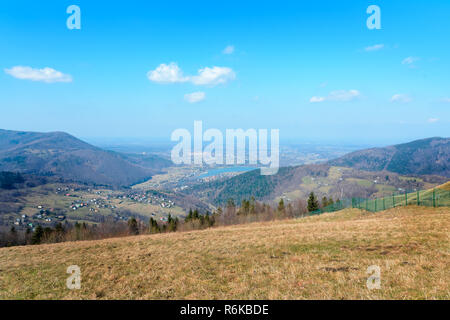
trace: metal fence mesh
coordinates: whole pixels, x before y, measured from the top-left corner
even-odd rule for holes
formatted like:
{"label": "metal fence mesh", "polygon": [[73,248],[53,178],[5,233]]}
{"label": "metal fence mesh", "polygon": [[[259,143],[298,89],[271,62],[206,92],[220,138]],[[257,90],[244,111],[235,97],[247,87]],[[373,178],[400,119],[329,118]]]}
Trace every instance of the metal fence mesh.
{"label": "metal fence mesh", "polygon": [[372,199],[366,198],[355,198],[339,200],[332,204],[310,213],[313,214],[319,214],[321,213],[338,211],[347,208],[357,208],[371,212],[377,212],[396,207],[412,205],[434,207],[446,207],[450,206],[450,190],[441,189],[435,188],[437,189],[419,191],[395,193],[385,197]]}

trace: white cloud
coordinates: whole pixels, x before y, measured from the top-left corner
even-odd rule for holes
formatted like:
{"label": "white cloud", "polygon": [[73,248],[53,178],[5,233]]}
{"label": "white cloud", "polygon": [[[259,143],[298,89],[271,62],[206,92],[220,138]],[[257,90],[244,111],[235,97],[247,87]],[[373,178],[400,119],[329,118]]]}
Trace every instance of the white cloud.
{"label": "white cloud", "polygon": [[311,103],[317,103],[322,102],[326,100],[326,98],[324,97],[313,96],[310,100]]}
{"label": "white cloud", "polygon": [[416,62],[420,60],[420,58],[416,57],[410,57],[412,56],[408,57],[404,59],[403,58],[402,64],[405,65],[412,65]]}
{"label": "white cloud", "polygon": [[383,44],[375,44],[377,45],[370,46],[365,48],[364,50],[368,52],[375,51],[377,51],[382,49],[386,46]]}
{"label": "white cloud", "polygon": [[339,91],[334,91],[330,93],[327,99],[331,101],[342,101],[344,102],[353,100],[359,97],[360,96],[360,92],[357,90],[347,90],[349,91],[343,90],[337,90]]}
{"label": "white cloud", "polygon": [[47,67],[40,69],[35,69],[31,67],[25,66],[15,66],[10,69],[5,69],[4,72],[18,79],[44,82],[48,83],[61,82],[72,82],[72,76],[68,75],[54,69]]}
{"label": "white cloud", "polygon": [[161,83],[172,83],[185,82],[189,80],[188,77],[184,77],[182,72],[176,63],[172,62],[168,65],[164,64],[161,64],[154,70],[148,72],[147,75],[150,81]]}
{"label": "white cloud", "polygon": [[428,121],[428,123],[434,123],[439,121],[439,119],[437,118],[429,118]]}
{"label": "white cloud", "polygon": [[356,99],[360,97],[361,95],[359,91],[357,90],[337,90],[329,93],[328,96],[324,97],[317,96],[313,96],[310,100],[311,103],[317,103],[326,101],[345,102],[351,101]]}
{"label": "white cloud", "polygon": [[187,102],[191,103],[194,103],[199,102],[205,99],[206,96],[204,92],[192,92],[194,93],[186,94],[185,93],[184,98]]}
{"label": "white cloud", "polygon": [[232,69],[225,67],[219,67],[215,66],[211,68],[207,67],[198,70],[198,76],[191,77],[191,82],[197,85],[215,85],[227,82],[228,80],[232,80],[235,78],[235,74]]}
{"label": "white cloud", "polygon": [[232,45],[228,45],[222,52],[224,54],[233,54],[235,49],[236,48]]}
{"label": "white cloud", "polygon": [[392,96],[391,101],[391,102],[398,103],[407,103],[412,101],[412,100],[408,95],[404,94],[396,94]]}
{"label": "white cloud", "polygon": [[198,75],[194,76],[183,76],[182,70],[178,66],[176,63],[173,62],[167,65],[163,64],[159,65],[156,69],[148,72],[147,75],[150,81],[161,83],[171,83],[190,82],[196,85],[208,85],[212,86],[224,83],[230,80],[235,80],[235,73],[231,68],[225,67],[219,67],[215,66],[211,68],[207,67],[198,70]]}

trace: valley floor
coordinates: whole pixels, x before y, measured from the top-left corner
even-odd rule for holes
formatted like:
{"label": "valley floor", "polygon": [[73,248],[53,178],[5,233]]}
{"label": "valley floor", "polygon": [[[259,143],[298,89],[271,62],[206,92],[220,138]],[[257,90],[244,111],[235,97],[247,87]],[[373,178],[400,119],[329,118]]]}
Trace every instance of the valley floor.
{"label": "valley floor", "polygon": [[[429,208],[412,206],[372,214],[353,209],[301,219],[234,226],[190,232],[140,236],[102,240],[7,248],[0,249],[0,299],[7,299],[450,299],[450,238],[450,208]],[[81,270],[81,290],[70,290],[66,288],[67,268],[71,265],[78,265]],[[381,289],[369,290],[366,286],[368,266],[380,266]]]}

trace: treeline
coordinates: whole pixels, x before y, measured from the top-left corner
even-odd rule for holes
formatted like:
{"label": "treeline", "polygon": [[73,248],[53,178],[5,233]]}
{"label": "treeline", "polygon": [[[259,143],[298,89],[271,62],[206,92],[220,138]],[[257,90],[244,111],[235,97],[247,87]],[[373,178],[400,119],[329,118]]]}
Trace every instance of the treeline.
{"label": "treeline", "polygon": [[0,173],[0,189],[6,189],[11,190],[9,189],[14,189],[16,184],[20,184],[24,182],[25,180],[21,174],[19,173],[3,171],[1,172]]}
{"label": "treeline", "polygon": [[54,227],[44,227],[40,225],[36,226],[33,230],[29,228],[22,230],[17,230],[14,226],[7,230],[4,228],[0,232],[0,247],[23,245],[30,245],[71,241],[90,240],[97,240],[114,237],[119,237],[133,235],[159,233],[172,232],[177,231],[180,222],[178,218],[174,218],[169,214],[167,223],[159,223],[151,217],[147,224],[142,218],[131,217],[126,221],[118,221],[108,218],[103,223],[93,224],[75,222],[74,224],[68,222],[56,224]]}
{"label": "treeline", "polygon": [[250,200],[243,199],[240,206],[236,206],[233,200],[228,200],[227,205],[222,209],[220,206],[217,211],[213,216],[215,224],[213,225],[227,225],[267,221],[303,217],[322,208],[330,205],[334,203],[332,198],[323,197],[321,202],[313,192],[311,192],[307,200],[302,200],[302,199],[286,204],[282,197],[275,206],[257,201],[252,196]]}
{"label": "treeline", "polygon": [[36,226],[34,230],[28,229],[19,231],[12,227],[9,231],[0,233],[0,246],[8,246],[64,242],[67,241],[96,240],[114,237],[145,234],[153,234],[171,232],[197,230],[220,226],[277,220],[282,219],[289,219],[297,217],[303,217],[322,208],[334,203],[333,198],[323,197],[320,202],[314,193],[310,193],[308,200],[299,200],[286,204],[282,198],[276,205],[272,205],[256,201],[254,197],[248,200],[243,200],[238,207],[232,199],[228,200],[227,204],[224,208],[220,207],[213,213],[209,212],[200,213],[197,209],[189,211],[183,221],[169,214],[166,222],[158,221],[151,217],[147,222],[141,217],[130,217],[127,222],[110,219],[98,224],[76,223],[59,223],[53,227]]}

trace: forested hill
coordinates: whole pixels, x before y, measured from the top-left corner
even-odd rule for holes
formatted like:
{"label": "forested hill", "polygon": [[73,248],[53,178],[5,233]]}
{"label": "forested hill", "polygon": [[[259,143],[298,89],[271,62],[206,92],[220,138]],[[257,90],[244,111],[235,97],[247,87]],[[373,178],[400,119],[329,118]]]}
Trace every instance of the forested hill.
{"label": "forested hill", "polygon": [[440,175],[450,178],[450,138],[440,138],[436,137],[426,139],[418,140],[407,143],[381,148],[372,148],[353,152],[328,162],[330,165],[350,167],[356,169],[372,171],[380,171],[384,170],[401,174],[414,175]]}
{"label": "forested hill", "polygon": [[170,165],[170,161],[151,155],[129,155],[100,149],[63,132],[56,132],[46,133],[0,130],[0,171],[5,171],[38,174],[43,175],[54,175],[69,180],[78,182],[112,186],[125,186],[142,181],[149,178],[163,168]]}

